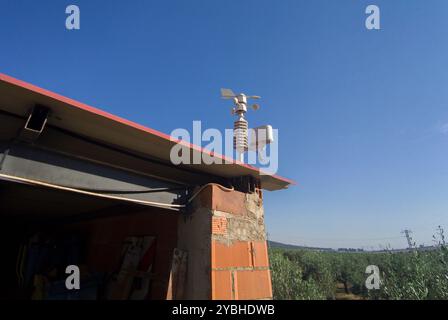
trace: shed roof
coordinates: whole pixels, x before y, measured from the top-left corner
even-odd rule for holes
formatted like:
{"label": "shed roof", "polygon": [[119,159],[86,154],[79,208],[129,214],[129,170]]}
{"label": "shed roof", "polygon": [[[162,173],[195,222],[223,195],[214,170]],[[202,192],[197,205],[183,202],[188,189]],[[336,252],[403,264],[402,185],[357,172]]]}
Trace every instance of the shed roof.
{"label": "shed roof", "polygon": [[182,141],[175,141],[168,135],[85,104],[0,73],[0,109],[16,115],[25,117],[30,112],[30,108],[37,104],[44,105],[52,109],[52,115],[47,124],[51,125],[92,139],[154,158],[170,163],[170,150],[177,142],[189,147],[192,153],[204,153],[219,159],[234,162],[230,164],[212,164],[188,165],[197,171],[226,178],[250,175],[260,180],[262,188],[270,191],[283,189],[295,183],[291,180],[275,175],[264,174],[259,168],[243,163],[209,151],[196,145]]}

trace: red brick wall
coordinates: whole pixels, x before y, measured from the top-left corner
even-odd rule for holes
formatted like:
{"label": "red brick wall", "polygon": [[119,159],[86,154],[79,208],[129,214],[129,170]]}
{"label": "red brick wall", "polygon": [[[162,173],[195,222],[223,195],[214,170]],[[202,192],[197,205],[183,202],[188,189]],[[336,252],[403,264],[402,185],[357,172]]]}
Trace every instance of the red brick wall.
{"label": "red brick wall", "polygon": [[229,192],[225,191],[216,186],[212,186],[203,191],[200,197],[198,206],[210,209],[211,215],[211,295],[211,299],[223,299],[227,300],[238,299],[272,299],[272,289],[267,246],[264,229],[264,218],[261,194],[248,195],[237,191]]}
{"label": "red brick wall", "polygon": [[212,299],[268,299],[272,298],[272,290],[267,252],[266,241],[240,241],[227,245],[214,240],[212,242]]}

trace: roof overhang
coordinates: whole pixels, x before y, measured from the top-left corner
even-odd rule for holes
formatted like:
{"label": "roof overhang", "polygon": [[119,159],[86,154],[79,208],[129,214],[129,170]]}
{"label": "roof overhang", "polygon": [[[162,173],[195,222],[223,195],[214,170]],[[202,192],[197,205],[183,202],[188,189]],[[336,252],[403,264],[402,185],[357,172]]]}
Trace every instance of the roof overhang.
{"label": "roof overhang", "polygon": [[243,176],[251,176],[259,180],[262,188],[270,191],[284,189],[295,182],[288,179],[275,175],[264,174],[260,169],[218,154],[213,154],[209,151],[200,147],[184,141],[176,141],[168,135],[79,102],[14,78],[0,73],[0,110],[22,117],[27,117],[31,110],[36,104],[43,105],[51,109],[51,116],[48,120],[49,125],[86,137],[96,141],[153,158],[170,164],[170,151],[174,145],[179,143],[189,148],[192,154],[197,153],[206,154],[227,164],[201,164],[181,165],[202,173],[227,178],[231,178]]}

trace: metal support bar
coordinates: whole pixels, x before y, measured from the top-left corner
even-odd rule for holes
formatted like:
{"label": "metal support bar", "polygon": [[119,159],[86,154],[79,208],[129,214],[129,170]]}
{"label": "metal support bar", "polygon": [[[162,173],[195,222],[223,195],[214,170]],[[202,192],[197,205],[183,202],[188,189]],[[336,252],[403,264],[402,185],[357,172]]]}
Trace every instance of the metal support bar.
{"label": "metal support bar", "polygon": [[38,182],[45,187],[58,186],[61,190],[70,191],[78,191],[87,195],[93,195],[97,194],[108,198],[143,204],[148,203],[159,203],[178,211],[186,201],[187,193],[186,188],[180,185],[163,181],[91,162],[74,158],[20,143],[15,144],[13,148],[4,143],[0,147],[0,153],[9,149],[8,157],[5,157],[0,172],[4,177],[16,177],[15,181],[24,183],[28,181]]}

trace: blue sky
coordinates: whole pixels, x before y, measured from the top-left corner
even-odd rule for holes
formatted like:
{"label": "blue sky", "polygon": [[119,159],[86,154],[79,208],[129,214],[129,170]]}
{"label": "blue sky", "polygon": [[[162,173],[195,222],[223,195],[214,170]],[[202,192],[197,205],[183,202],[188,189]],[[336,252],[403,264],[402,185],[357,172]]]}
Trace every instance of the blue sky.
{"label": "blue sky", "polygon": [[[288,190],[265,194],[266,223],[271,239],[290,243],[330,247],[375,247],[390,244],[394,247],[404,247],[406,243],[399,233],[404,228],[413,229],[416,242],[429,244],[436,225],[448,226],[448,36],[447,1],[400,0],[390,1],[309,0],[153,1],[48,1],[0,0],[0,71],[167,133],[176,128],[191,128],[193,120],[202,120],[204,127],[224,129],[233,126],[228,107],[219,98],[219,88],[226,87],[263,96],[262,110],[249,116],[252,125],[270,123],[279,130],[280,156],[279,174],[298,181],[298,185]],[[374,3],[381,8],[381,30],[369,31],[364,27],[365,7]],[[81,31],[65,30],[65,7],[70,4],[79,5],[81,12]]]}

